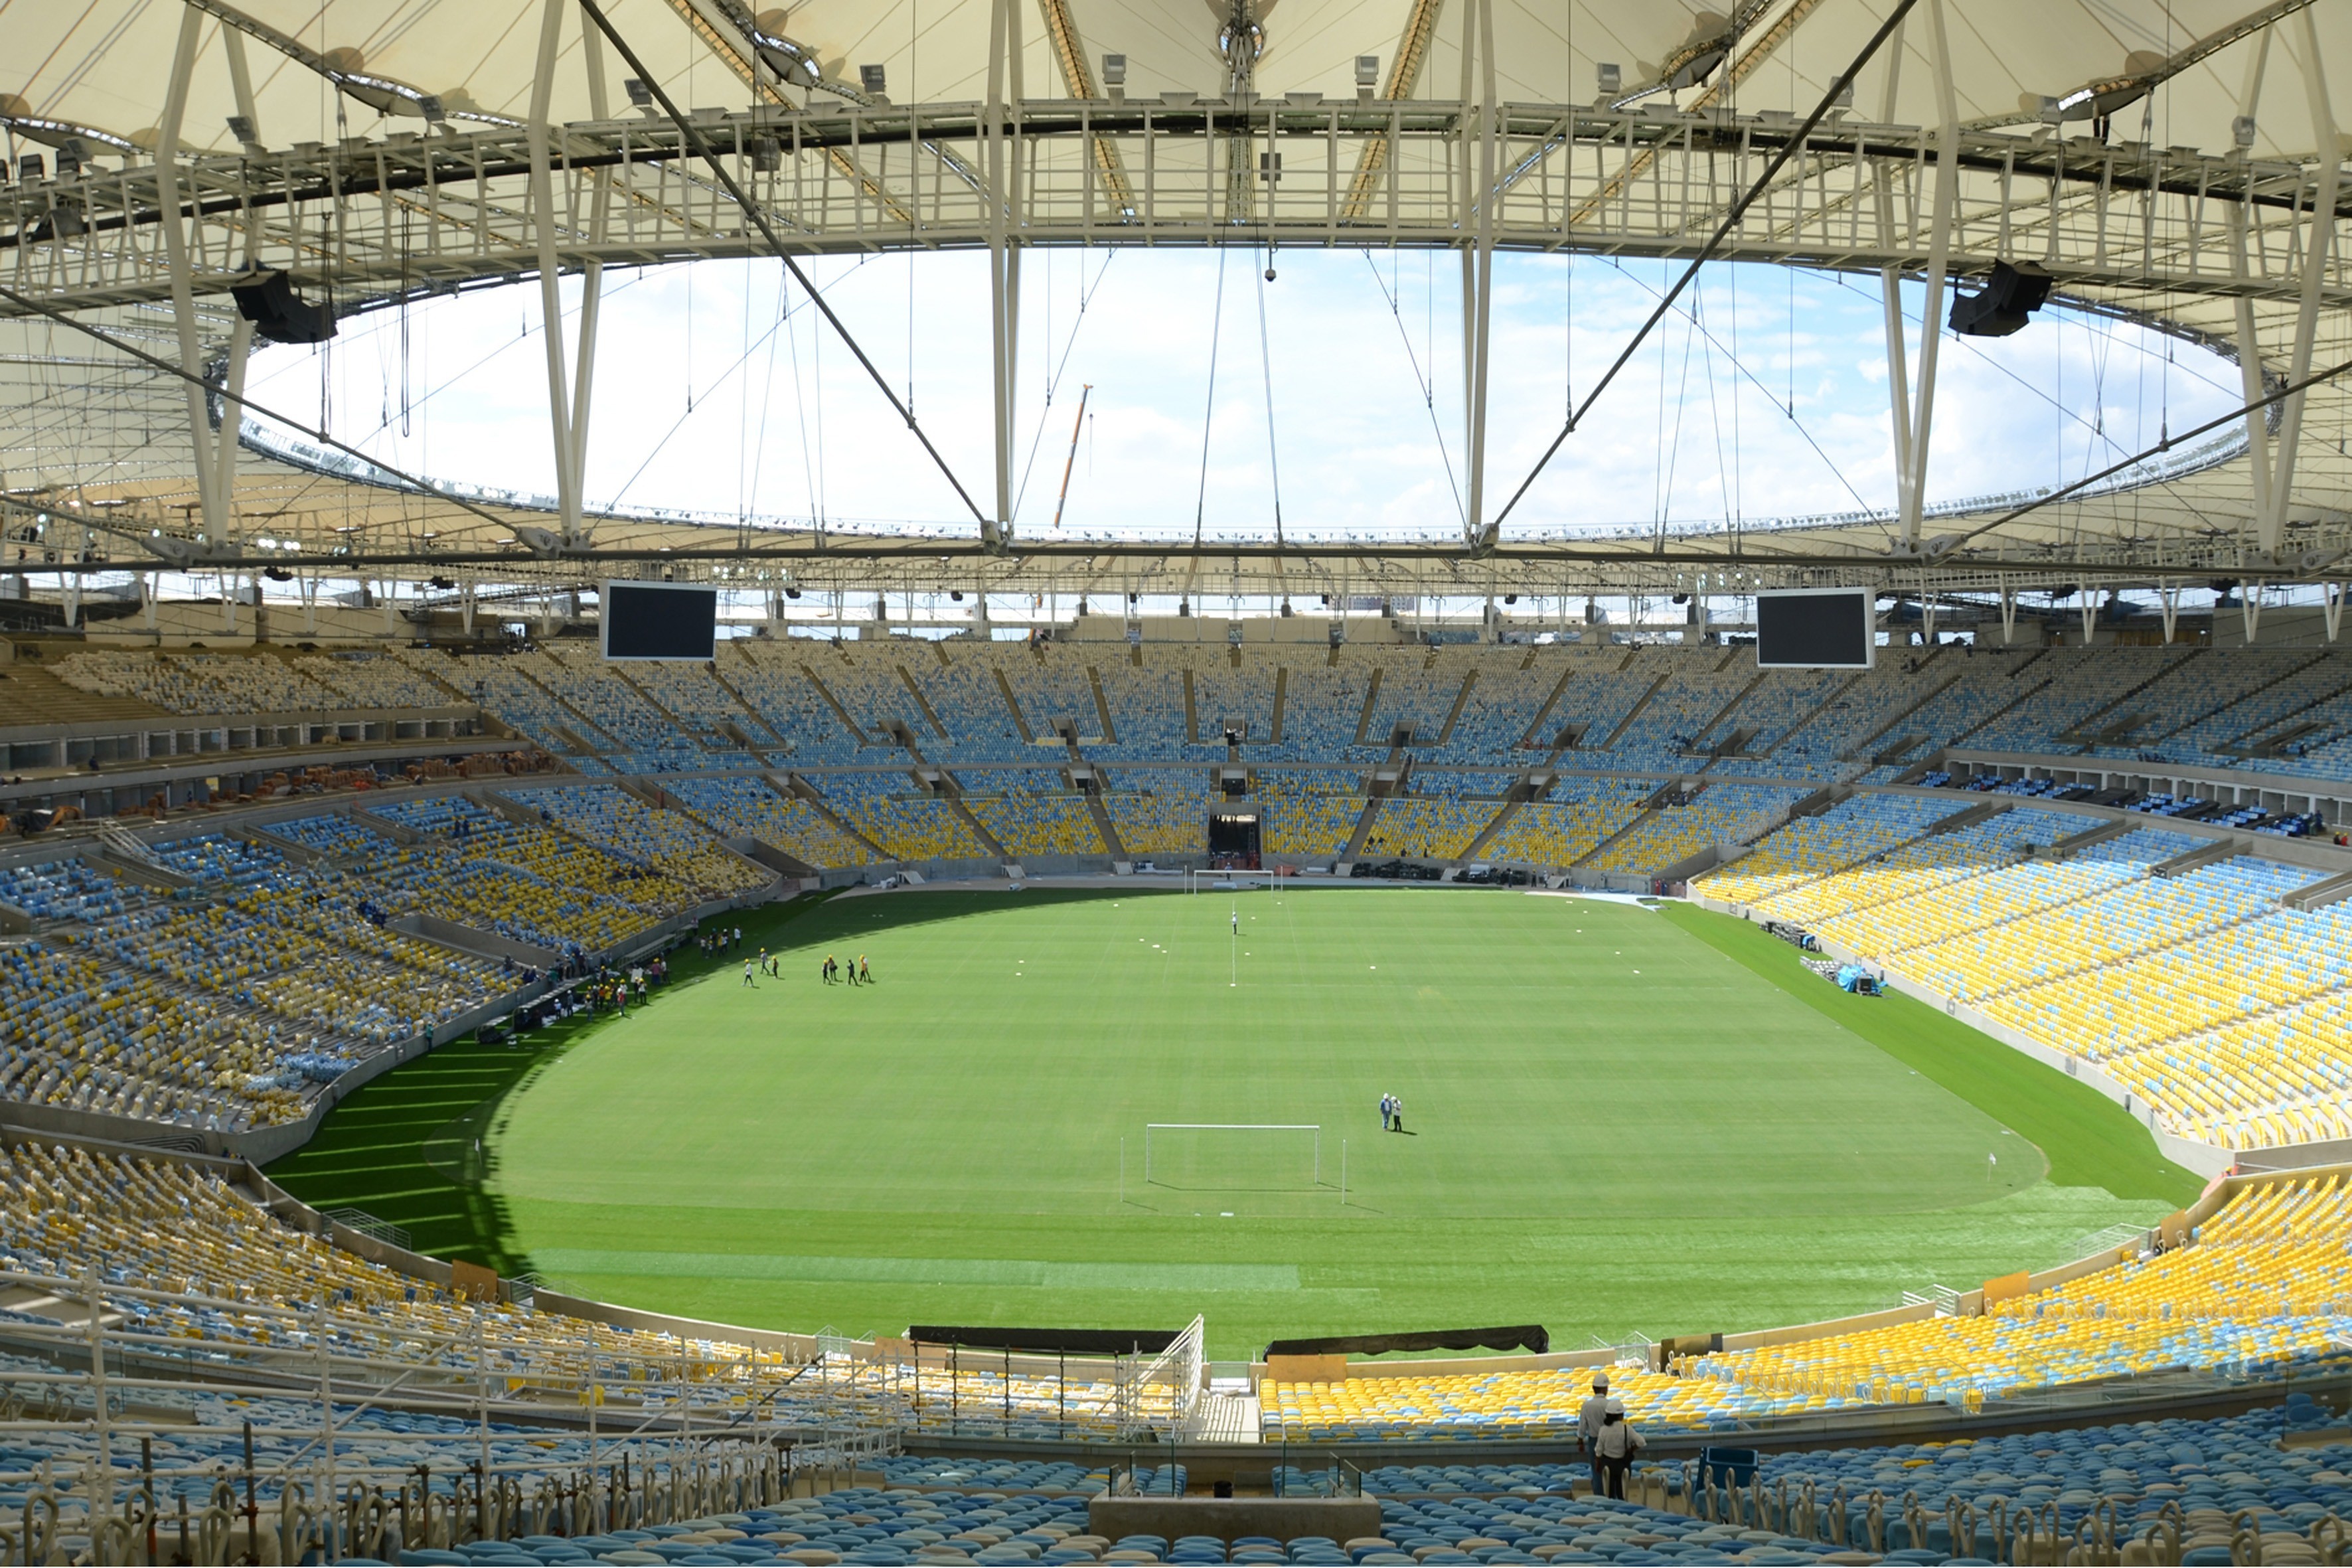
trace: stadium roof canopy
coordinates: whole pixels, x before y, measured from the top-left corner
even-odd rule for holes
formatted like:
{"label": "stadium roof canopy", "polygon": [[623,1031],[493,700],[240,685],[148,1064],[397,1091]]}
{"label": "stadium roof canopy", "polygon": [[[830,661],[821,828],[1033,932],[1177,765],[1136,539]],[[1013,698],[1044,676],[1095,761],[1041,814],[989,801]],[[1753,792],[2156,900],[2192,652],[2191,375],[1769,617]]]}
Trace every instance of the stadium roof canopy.
{"label": "stadium roof canopy", "polygon": [[[2342,227],[2352,7],[2302,0],[1725,0],[1729,16],[1670,0],[834,0],[761,9],[728,0],[55,0],[0,6],[0,122],[17,163],[0,198],[0,400],[8,530],[26,565],[278,568],[377,577],[451,570],[499,582],[581,577],[585,561],[647,560],[751,584],[821,570],[830,582],[1024,585],[1048,564],[1065,587],[1179,582],[1203,565],[1241,589],[1596,589],[1854,580],[1905,586],[2244,577],[2311,582],[2352,570],[2346,378],[2302,384],[2352,357],[2352,279]],[[1011,417],[999,411],[996,471],[956,474],[970,516],[955,528],[825,533],[583,512],[576,460],[546,504],[456,492],[368,467],[320,443],[224,444],[251,337],[229,289],[268,271],[344,313],[485,283],[692,258],[984,247],[1006,280],[1035,247],[1259,245],[1451,248],[1464,256],[1465,362],[1481,358],[1486,261],[1495,249],[1744,259],[1925,279],[1938,318],[2003,260],[2039,264],[2063,302],[2155,323],[2239,360],[2256,414],[2225,422],[2084,491],[1924,514],[1912,481],[1896,513],[1632,541],[1538,533],[1509,511],[1523,474],[1484,470],[1483,395],[1471,395],[1472,504],[1461,536],[1344,545],[1153,538],[1048,544],[1007,529]],[[1924,475],[1932,409],[1895,416],[1898,470]],[[549,380],[571,418],[593,385],[567,361]],[[1889,342],[1916,374],[1934,343]]]}

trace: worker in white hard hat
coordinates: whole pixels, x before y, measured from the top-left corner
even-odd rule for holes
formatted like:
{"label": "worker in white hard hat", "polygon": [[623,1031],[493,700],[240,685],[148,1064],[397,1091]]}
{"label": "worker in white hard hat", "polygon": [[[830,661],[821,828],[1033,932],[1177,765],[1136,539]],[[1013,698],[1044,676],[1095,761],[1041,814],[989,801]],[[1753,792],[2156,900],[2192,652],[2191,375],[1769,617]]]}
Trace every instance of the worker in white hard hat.
{"label": "worker in white hard hat", "polygon": [[1593,1446],[1596,1472],[1601,1490],[1608,1497],[1620,1500],[1625,1500],[1625,1476],[1634,1457],[1644,1445],[1644,1440],[1626,1418],[1622,1399],[1612,1397],[1606,1399],[1601,1427]]}
{"label": "worker in white hard hat", "polygon": [[1591,1394],[1580,1405],[1579,1419],[1580,1447],[1592,1464],[1591,1491],[1596,1496],[1601,1493],[1602,1479],[1594,1444],[1601,1429],[1607,1404],[1610,1380],[1607,1368],[1595,1368],[1591,1380]]}

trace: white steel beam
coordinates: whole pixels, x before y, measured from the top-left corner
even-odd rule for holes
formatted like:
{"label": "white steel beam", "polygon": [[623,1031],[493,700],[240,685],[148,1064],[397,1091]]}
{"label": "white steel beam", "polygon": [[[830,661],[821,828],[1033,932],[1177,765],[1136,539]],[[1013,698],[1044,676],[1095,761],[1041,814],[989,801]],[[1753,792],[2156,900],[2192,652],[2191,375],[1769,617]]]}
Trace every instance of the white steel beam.
{"label": "white steel beam", "polygon": [[995,504],[993,519],[983,520],[982,537],[990,543],[1001,542],[1012,531],[1014,451],[1013,428],[1017,369],[1020,241],[1018,232],[1021,142],[1013,121],[1022,91],[1019,0],[992,0],[984,122],[988,246],[990,261]]}
{"label": "white steel beam", "polygon": [[[184,10],[157,134],[156,175],[173,309],[182,368],[187,375],[201,379],[205,372],[203,347],[194,309],[189,234],[182,220],[180,137],[194,62],[202,44],[205,16],[191,6]],[[190,437],[205,539],[218,544],[227,537],[225,498],[218,489],[206,390],[193,381],[184,384]]]}
{"label": "white steel beam", "polygon": [[1464,99],[1471,100],[1473,60],[1476,61],[1477,112],[1474,130],[1466,126],[1463,151],[1465,199],[1475,210],[1464,211],[1465,226],[1471,237],[1463,251],[1466,444],[1465,541],[1474,548],[1491,542],[1483,514],[1489,376],[1490,310],[1497,172],[1496,136],[1498,125],[1492,0],[1470,0],[1464,12]]}
{"label": "white steel beam", "polygon": [[1909,424],[1908,470],[1901,481],[1899,493],[1901,537],[1906,546],[1918,543],[1926,485],[1944,299],[1949,261],[1952,231],[1958,202],[1958,114],[1943,0],[1927,0],[1936,57],[1936,78],[1940,129],[1932,223],[1922,318],[1917,391]]}
{"label": "white steel beam", "polygon": [[561,537],[568,543],[579,537],[582,516],[574,436],[561,299],[561,269],[555,187],[551,174],[551,135],[549,117],[563,17],[570,8],[569,0],[542,0],[542,16],[527,128],[530,172],[530,202],[535,219],[539,279]]}
{"label": "white steel beam", "polygon": [[[254,324],[240,314],[232,325],[226,375],[227,397],[224,404],[221,427],[215,443],[215,489],[226,511],[233,501],[243,413],[239,401],[245,391],[247,363],[254,337]],[[258,142],[262,132],[245,50],[245,35],[231,26],[219,30],[239,115],[247,122],[248,140]],[[260,224],[257,218],[246,223],[242,259],[248,272],[259,268]]]}
{"label": "white steel beam", "polygon": [[[2306,379],[2311,371],[2323,289],[2334,247],[2342,159],[2313,11],[2299,12],[2301,47],[2294,51],[2305,86],[2318,161],[2304,247],[2304,261],[2294,340],[2287,376],[2291,384]],[[2264,510],[2260,518],[2258,542],[2264,554],[2275,553],[2281,545],[2292,502],[2296,459],[2306,394],[2298,391],[2282,404],[2276,454]]]}

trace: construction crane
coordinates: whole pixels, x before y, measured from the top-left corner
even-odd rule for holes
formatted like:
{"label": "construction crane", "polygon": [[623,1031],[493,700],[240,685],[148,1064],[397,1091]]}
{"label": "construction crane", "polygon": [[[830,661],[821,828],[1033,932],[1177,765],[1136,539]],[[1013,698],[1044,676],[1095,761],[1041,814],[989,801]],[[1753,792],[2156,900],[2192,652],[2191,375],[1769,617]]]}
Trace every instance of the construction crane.
{"label": "construction crane", "polygon": [[1084,384],[1082,387],[1081,402],[1074,424],[1072,436],[1052,526],[1057,531],[1060,527],[1075,462],[1076,452],[1084,425],[1087,399],[1091,391],[1091,384]]}

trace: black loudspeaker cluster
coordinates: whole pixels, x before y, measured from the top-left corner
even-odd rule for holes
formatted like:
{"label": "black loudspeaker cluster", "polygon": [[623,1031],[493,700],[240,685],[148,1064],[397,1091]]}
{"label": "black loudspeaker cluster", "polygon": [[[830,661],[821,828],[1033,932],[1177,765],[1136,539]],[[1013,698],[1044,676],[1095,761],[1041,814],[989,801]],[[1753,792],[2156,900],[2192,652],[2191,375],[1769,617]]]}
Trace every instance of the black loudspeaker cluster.
{"label": "black loudspeaker cluster", "polygon": [[1955,295],[1948,319],[1951,330],[1962,335],[1994,337],[2011,335],[2025,326],[2032,313],[2044,304],[2052,286],[2052,277],[2036,263],[1996,261],[1987,285],[1974,295]]}
{"label": "black loudspeaker cluster", "polygon": [[299,298],[284,272],[271,271],[231,289],[241,317],[254,323],[259,336],[281,343],[316,343],[329,341],[337,334],[337,322],[333,306],[330,302],[310,303]]}

